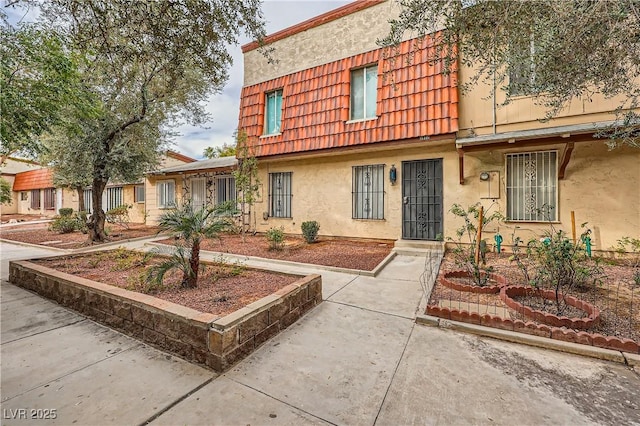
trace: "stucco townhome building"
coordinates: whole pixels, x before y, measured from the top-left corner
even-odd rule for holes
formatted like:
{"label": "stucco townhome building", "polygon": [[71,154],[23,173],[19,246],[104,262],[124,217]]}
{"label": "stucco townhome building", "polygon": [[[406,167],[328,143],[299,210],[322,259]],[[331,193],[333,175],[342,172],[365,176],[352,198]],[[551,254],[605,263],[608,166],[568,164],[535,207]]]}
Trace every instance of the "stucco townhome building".
{"label": "stucco townhome building", "polygon": [[[458,87],[472,76],[473,70],[462,67],[448,74],[440,64],[428,62],[430,42],[404,41],[393,61],[375,42],[389,32],[388,20],[399,14],[396,2],[360,0],[270,35],[264,40],[277,62],[271,65],[259,51],[257,42],[244,45],[244,85],[241,96],[239,130],[246,132],[258,161],[262,189],[253,213],[258,232],[282,225],[287,233],[299,233],[302,221],[318,220],[322,236],[431,241],[453,236],[461,223],[448,211],[454,202],[466,206],[481,202],[488,211],[500,211],[508,218],[505,225],[487,230],[502,233],[506,241],[514,227],[526,238],[542,234],[550,219],[556,227],[570,231],[572,210],[578,222],[590,222],[595,249],[609,249],[621,236],[640,236],[640,150],[621,148],[609,151],[602,139],[593,139],[593,134],[615,119],[616,99],[576,99],[557,118],[541,123],[545,113],[526,93],[504,107],[501,91],[481,84],[463,95]],[[551,206],[550,216],[539,214],[542,206]]]}

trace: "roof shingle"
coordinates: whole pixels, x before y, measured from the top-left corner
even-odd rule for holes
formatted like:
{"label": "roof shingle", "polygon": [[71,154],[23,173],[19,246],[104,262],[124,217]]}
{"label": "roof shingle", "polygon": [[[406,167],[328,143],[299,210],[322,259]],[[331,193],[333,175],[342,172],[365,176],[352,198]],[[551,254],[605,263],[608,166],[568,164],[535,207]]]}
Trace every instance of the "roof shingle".
{"label": "roof shingle", "polygon": [[42,169],[27,171],[16,174],[13,186],[13,191],[24,191],[28,190],[50,188],[54,187],[53,182],[51,169]]}
{"label": "roof shingle", "polygon": [[[379,49],[290,74],[265,82],[242,88],[239,128],[245,131],[257,157],[414,138],[455,133],[458,129],[457,69],[445,74],[441,63],[429,63],[436,49],[431,42],[415,46],[416,41],[410,40],[399,45],[399,54],[390,59]],[[349,121],[350,101],[350,70],[371,64],[378,64],[377,119]],[[282,129],[280,134],[263,136],[263,128],[265,108],[265,93],[279,89],[283,89],[282,114]]]}

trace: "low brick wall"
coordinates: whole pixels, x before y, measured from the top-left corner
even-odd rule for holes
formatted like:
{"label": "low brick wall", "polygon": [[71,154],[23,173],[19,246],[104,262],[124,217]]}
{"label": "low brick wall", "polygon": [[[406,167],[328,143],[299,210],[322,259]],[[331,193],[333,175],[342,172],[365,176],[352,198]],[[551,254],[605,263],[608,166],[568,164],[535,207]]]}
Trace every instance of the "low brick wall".
{"label": "low brick wall", "polygon": [[147,295],[141,294],[61,272],[26,261],[11,261],[9,269],[9,282],[37,293],[83,314],[92,319],[152,345],[191,361],[206,365],[218,372],[222,372],[251,353],[270,338],[293,323],[313,307],[322,301],[322,290],[321,275],[306,276],[274,293],[222,318],[212,314],[204,313]]}

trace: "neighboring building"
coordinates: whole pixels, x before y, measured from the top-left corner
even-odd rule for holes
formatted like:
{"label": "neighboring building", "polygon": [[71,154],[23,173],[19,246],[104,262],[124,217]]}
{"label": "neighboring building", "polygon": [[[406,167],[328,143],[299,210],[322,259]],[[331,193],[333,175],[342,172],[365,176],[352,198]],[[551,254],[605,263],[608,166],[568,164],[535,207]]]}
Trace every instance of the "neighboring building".
{"label": "neighboring building", "polygon": [[[127,183],[109,182],[103,193],[102,202],[102,208],[106,212],[123,204],[133,206],[129,211],[129,218],[132,223],[145,223],[148,212],[146,189],[146,180],[142,179],[134,183]],[[172,167],[195,162],[197,160],[173,151],[167,151],[163,157],[160,164],[160,168]],[[93,211],[92,204],[92,190],[88,188],[84,190],[84,199],[85,209],[89,212]],[[77,192],[69,189],[65,189],[65,196],[67,192],[74,202],[73,206],[77,211],[78,205]]]}
{"label": "neighboring building", "polygon": [[236,199],[236,191],[235,180],[232,174],[238,163],[235,157],[218,158],[203,160],[161,169],[151,172],[147,175],[145,187],[146,194],[147,224],[157,224],[160,218],[165,211],[187,201],[191,202],[196,207],[211,206]]}
{"label": "neighboring building", "polygon": [[55,188],[53,184],[52,173],[50,169],[44,168],[40,169],[16,173],[12,188],[17,200],[17,214],[29,214],[47,216],[53,216],[62,205],[62,191]]}
{"label": "neighboring building", "polygon": [[[254,42],[244,46],[245,79],[241,97],[239,130],[246,132],[259,163],[259,173],[263,186],[261,198],[252,209],[258,232],[282,225],[288,233],[299,233],[302,221],[318,220],[322,235],[369,238],[433,240],[454,236],[460,223],[448,210],[455,203],[467,206],[481,201],[488,210],[503,212],[510,230],[518,226],[526,238],[543,233],[545,219],[570,232],[572,210],[578,223],[589,222],[595,249],[609,249],[621,236],[637,236],[640,229],[640,149],[625,148],[608,151],[603,140],[591,137],[615,118],[611,113],[618,104],[615,100],[596,96],[589,100],[577,100],[556,118],[546,122],[537,121],[546,113],[525,94],[504,107],[499,90],[493,98],[491,88],[479,85],[462,97],[458,91],[458,81],[467,82],[472,72],[465,68],[446,75],[439,64],[428,64],[425,52],[434,47],[413,41],[402,42],[397,58],[378,48],[375,41],[389,31],[388,20],[399,13],[394,1],[363,1],[350,4],[266,37],[264,42],[275,49],[276,64],[269,64]],[[537,213],[545,206],[552,206],[550,218]],[[511,231],[501,230],[507,244]]]}
{"label": "neighboring building", "polygon": [[[9,157],[4,164],[0,165],[0,176],[7,181],[12,188],[17,174],[23,172],[40,169],[42,168],[37,162],[19,158]],[[26,193],[22,194],[19,192],[12,192],[12,201],[1,205],[2,214],[18,214],[20,204],[26,200],[20,200],[30,195]]]}

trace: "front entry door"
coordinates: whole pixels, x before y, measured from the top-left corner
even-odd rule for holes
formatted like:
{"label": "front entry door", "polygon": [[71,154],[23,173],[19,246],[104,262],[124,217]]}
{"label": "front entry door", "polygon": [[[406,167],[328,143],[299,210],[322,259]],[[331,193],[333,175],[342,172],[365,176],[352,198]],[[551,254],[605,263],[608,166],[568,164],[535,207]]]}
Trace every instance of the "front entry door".
{"label": "front entry door", "polygon": [[443,207],[442,203],[443,189],[443,172],[442,159],[407,161],[402,163],[403,222],[403,239],[424,240],[436,240],[443,237]]}

